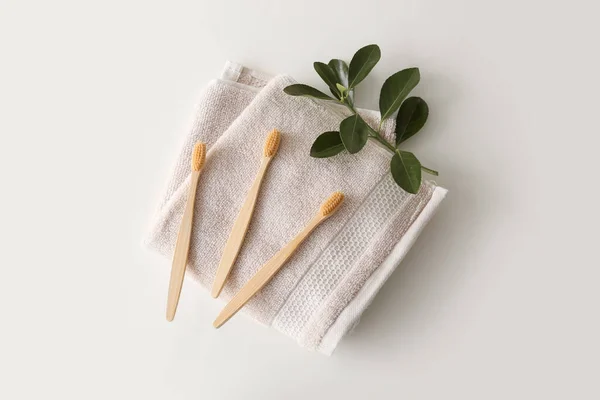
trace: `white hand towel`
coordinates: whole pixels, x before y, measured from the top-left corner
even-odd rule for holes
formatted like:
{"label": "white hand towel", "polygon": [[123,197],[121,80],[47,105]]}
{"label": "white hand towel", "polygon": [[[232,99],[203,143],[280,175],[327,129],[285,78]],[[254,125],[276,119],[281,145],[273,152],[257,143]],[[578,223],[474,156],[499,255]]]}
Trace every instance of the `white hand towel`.
{"label": "white hand towel", "polygon": [[[323,101],[288,96],[283,91],[284,87],[295,82],[287,76],[270,77],[228,62],[221,79],[211,82],[202,95],[191,132],[186,140],[147,240],[148,246],[168,257],[172,256],[187,193],[191,150],[197,139],[206,142],[209,150],[198,188],[188,271],[203,287],[210,289],[224,247],[236,217],[259,167],[266,134],[276,127],[282,134],[280,147],[266,175],[244,244],[221,295],[222,299],[229,300],[275,253],[295,236],[318,210],[321,203],[334,191],[342,191],[347,199],[338,212],[315,231],[275,277],[241,310],[247,315],[288,335],[307,348],[331,354],[341,339],[355,324],[376,293],[404,256],[447,192],[430,182],[424,182],[418,194],[410,195],[396,185],[389,172],[390,154],[371,142],[357,155],[343,154],[327,159],[314,159],[309,156],[310,147],[319,133],[337,129],[341,120],[347,114],[344,109]],[[360,111],[367,121],[377,124],[378,112]],[[393,135],[393,121],[386,121],[383,134],[391,139]]]}

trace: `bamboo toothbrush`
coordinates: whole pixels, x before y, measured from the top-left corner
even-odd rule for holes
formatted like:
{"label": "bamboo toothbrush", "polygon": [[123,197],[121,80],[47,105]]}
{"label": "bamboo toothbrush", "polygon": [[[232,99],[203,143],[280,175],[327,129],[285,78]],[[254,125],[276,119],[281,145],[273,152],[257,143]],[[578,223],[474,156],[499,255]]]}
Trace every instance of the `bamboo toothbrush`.
{"label": "bamboo toothbrush", "polygon": [[259,191],[268,166],[277,152],[279,145],[281,136],[279,131],[275,129],[269,133],[264,146],[263,156],[260,168],[252,186],[249,191],[237,217],[224,249],[222,257],[220,261],[213,284],[211,294],[214,298],[218,297],[222,289],[242,246],[257,200]]}
{"label": "bamboo toothbrush", "polygon": [[277,253],[265,264],[256,273],[241,289],[230,301],[221,312],[213,323],[214,328],[218,328],[226,322],[250,300],[258,291],[264,287],[281,268],[299,246],[319,224],[328,218],[336,212],[343,201],[344,195],[340,192],[335,192],[322,204],[319,211],[308,224],[296,237]]}
{"label": "bamboo toothbrush", "polygon": [[192,227],[195,200],[199,177],[205,162],[206,152],[206,145],[201,142],[197,142],[194,146],[191,163],[191,179],[188,197],[178,235],[173,260],[168,295],[166,317],[168,321],[172,321],[175,315],[183,283],[188,256]]}

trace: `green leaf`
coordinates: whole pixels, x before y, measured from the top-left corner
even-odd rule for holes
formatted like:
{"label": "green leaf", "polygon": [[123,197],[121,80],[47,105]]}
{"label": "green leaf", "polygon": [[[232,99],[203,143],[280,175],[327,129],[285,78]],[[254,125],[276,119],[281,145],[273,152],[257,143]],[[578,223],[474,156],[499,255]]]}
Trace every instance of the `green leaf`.
{"label": "green leaf", "polygon": [[396,134],[396,146],[403,142],[417,133],[424,125],[428,117],[429,111],[427,103],[421,97],[412,97],[405,100],[402,104],[396,118],[396,126],[395,130]]}
{"label": "green leaf", "polygon": [[372,44],[364,47],[358,50],[353,57],[350,63],[349,70],[349,77],[348,75],[349,83],[348,88],[352,89],[366,77],[377,63],[381,56],[380,48],[376,45]]}
{"label": "green leaf", "polygon": [[313,66],[315,70],[326,84],[329,86],[330,90],[335,97],[339,99],[342,97],[336,86],[337,78],[336,74],[330,66],[324,63],[320,62],[314,62]]}
{"label": "green leaf", "polygon": [[336,100],[322,92],[314,88],[307,85],[301,84],[294,84],[284,88],[284,92],[289,95],[296,96],[306,96],[311,97],[328,100]]}
{"label": "green leaf", "polygon": [[349,103],[353,106],[354,96],[354,90],[349,89],[348,78],[348,66],[346,62],[342,60],[338,59],[333,59],[329,61],[328,65],[333,69],[335,74],[337,78],[337,82],[347,89],[348,93],[347,98],[349,99]]}
{"label": "green leaf", "polygon": [[381,89],[379,103],[380,112],[382,121],[388,118],[399,109],[403,101],[414,87],[419,83],[420,77],[418,68],[410,68],[398,72],[389,77],[384,83]]}
{"label": "green leaf", "polygon": [[356,153],[364,147],[368,139],[369,128],[366,123],[359,115],[355,114],[343,120],[340,125],[340,136],[345,148],[352,154]]}
{"label": "green leaf", "polygon": [[310,153],[311,157],[318,158],[324,158],[331,157],[336,155],[345,149],[338,131],[329,131],[322,134],[316,139],[311,148]]}
{"label": "green leaf", "polygon": [[335,74],[338,82],[344,87],[348,88],[348,66],[345,61],[337,59],[333,59],[328,62],[329,67],[331,67]]}
{"label": "green leaf", "polygon": [[391,161],[391,173],[396,183],[404,190],[412,194],[416,194],[420,188],[421,180],[421,164],[414,154],[406,151],[397,150]]}

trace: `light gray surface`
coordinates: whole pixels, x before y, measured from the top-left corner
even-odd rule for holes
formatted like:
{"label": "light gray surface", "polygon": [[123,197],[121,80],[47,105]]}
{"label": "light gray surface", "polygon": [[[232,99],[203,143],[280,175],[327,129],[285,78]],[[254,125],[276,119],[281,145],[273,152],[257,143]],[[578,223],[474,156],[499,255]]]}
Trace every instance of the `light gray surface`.
{"label": "light gray surface", "polygon": [[[598,340],[598,189],[594,176],[598,169],[598,7],[593,2],[501,1],[308,1],[292,3],[271,1],[149,2],[3,1],[0,5],[0,176],[3,186],[0,214],[0,312],[0,399],[127,399],[331,399],[398,398],[417,399],[598,398]],[[142,250],[139,243],[188,124],[196,95],[229,58],[271,73],[286,72],[307,83],[319,84],[311,62],[349,56],[368,42],[381,45],[383,59],[357,92],[359,106],[375,107],[382,80],[400,68],[419,65],[423,80],[416,92],[428,101],[432,114],[425,130],[409,144],[425,164],[442,171],[438,182],[450,190],[447,200],[403,263],[382,290],[354,332],[331,358],[306,352],[281,335],[237,317],[217,332],[210,324],[222,305],[187,281],[176,320],[170,325],[164,319],[169,263]]]}

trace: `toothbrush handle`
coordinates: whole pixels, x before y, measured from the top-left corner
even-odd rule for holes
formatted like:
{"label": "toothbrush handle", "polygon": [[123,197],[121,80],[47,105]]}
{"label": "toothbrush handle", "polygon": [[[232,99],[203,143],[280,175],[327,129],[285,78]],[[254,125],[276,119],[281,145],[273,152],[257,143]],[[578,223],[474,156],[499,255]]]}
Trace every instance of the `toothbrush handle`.
{"label": "toothbrush handle", "polygon": [[192,171],[189,193],[178,235],[173,260],[169,286],[166,317],[168,321],[172,321],[175,315],[183,283],[188,256],[193,220],[195,199],[200,171]]}
{"label": "toothbrush handle", "polygon": [[311,221],[296,237],[277,253],[265,264],[256,273],[240,290],[230,301],[221,312],[213,323],[213,327],[217,328],[221,326],[243,307],[254,295],[266,285],[281,268],[306,238],[318,225],[324,218],[317,214]]}
{"label": "toothbrush handle", "polygon": [[268,166],[271,159],[270,157],[264,157],[259,171],[252,186],[247,194],[246,199],[238,215],[226,244],[216,273],[211,292],[212,297],[218,297],[224,286],[227,278],[239,253],[246,235],[257,200],[259,191]]}

